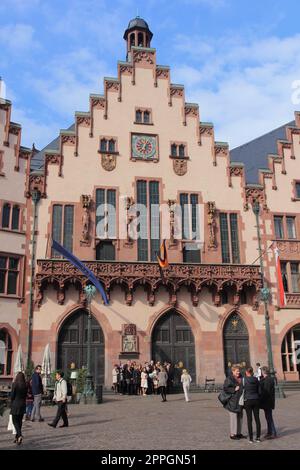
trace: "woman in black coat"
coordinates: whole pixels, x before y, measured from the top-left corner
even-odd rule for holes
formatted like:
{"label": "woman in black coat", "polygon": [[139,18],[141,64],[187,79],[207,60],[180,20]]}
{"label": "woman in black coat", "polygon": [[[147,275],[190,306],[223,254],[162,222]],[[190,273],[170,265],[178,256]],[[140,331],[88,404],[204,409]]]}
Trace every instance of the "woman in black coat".
{"label": "woman in black coat", "polygon": [[11,398],[11,412],[13,424],[16,430],[16,435],[14,443],[15,441],[19,446],[22,442],[22,433],[21,433],[23,417],[26,411],[26,404],[27,388],[24,374],[20,371],[16,376],[16,377],[12,385]]}
{"label": "woman in black coat", "polygon": [[260,404],[260,408],[264,409],[265,416],[267,423],[267,429],[268,427],[267,433],[264,437],[267,439],[273,439],[277,437],[277,433],[273,419],[273,411],[275,408],[275,380],[270,374],[270,370],[266,367],[262,367],[262,377],[260,381],[261,391]]}
{"label": "woman in black coat", "polygon": [[239,366],[233,365],[231,369],[231,375],[228,376],[225,381],[223,387],[224,392],[231,396],[227,402],[223,407],[228,410],[230,417],[230,438],[236,440],[246,437],[242,433],[242,426],[243,412],[242,408],[239,403],[240,398],[243,390],[242,379]]}

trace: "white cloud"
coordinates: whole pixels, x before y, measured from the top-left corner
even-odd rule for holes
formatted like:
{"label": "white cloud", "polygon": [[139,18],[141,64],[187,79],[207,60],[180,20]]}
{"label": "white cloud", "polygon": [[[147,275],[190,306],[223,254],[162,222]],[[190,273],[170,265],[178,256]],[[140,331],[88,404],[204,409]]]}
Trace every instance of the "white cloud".
{"label": "white cloud", "polygon": [[19,53],[30,48],[35,48],[39,45],[34,39],[34,30],[32,26],[25,24],[20,23],[18,24],[10,24],[0,27],[0,43],[2,44],[2,48],[6,48],[15,53]]}
{"label": "white cloud", "polygon": [[[231,148],[246,142],[294,119],[293,113],[295,106],[292,102],[292,84],[294,80],[300,79],[300,57],[298,53],[300,46],[300,34],[288,38],[270,37],[261,39],[252,37],[246,39],[237,36],[220,38],[207,45],[205,39],[199,37],[176,41],[175,47],[188,55],[188,65],[182,64],[178,65],[172,75],[172,79],[186,84],[186,96],[188,100],[199,103],[201,120],[211,120],[215,123],[217,140],[229,141]],[[191,45],[200,43],[201,47],[199,51]]]}
{"label": "white cloud", "polygon": [[40,96],[46,107],[64,118],[68,117],[72,122],[75,110],[88,110],[89,104],[89,93],[102,93],[102,81],[104,76],[112,74],[108,66],[97,58],[94,53],[85,48],[81,48],[66,54],[56,56],[40,70],[39,76],[27,76],[26,80],[35,92]]}
{"label": "white cloud", "polygon": [[13,105],[12,110],[12,120],[21,124],[22,128],[22,139],[21,144],[31,148],[33,142],[35,144],[36,148],[41,149],[58,135],[59,131],[56,123],[41,123],[40,117],[34,118],[30,115],[30,110],[28,109],[25,111]]}

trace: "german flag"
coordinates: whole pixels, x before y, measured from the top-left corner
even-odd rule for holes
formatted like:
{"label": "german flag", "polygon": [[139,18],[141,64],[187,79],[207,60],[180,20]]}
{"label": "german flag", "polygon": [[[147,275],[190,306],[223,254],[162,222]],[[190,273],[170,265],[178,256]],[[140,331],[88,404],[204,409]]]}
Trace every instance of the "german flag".
{"label": "german flag", "polygon": [[164,239],[162,243],[161,242],[160,251],[158,255],[157,256],[157,260],[159,265],[160,273],[163,280],[164,278],[164,269],[168,268],[169,264],[168,259],[166,246],[166,242]]}

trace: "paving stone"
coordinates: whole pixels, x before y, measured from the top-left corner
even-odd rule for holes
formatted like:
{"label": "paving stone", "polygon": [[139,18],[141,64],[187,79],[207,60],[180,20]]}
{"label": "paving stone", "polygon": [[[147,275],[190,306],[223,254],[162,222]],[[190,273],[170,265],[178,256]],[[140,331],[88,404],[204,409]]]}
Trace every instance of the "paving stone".
{"label": "paving stone", "polygon": [[[52,429],[48,426],[56,412],[56,407],[47,406],[41,409],[45,422],[25,422],[23,426],[24,441],[22,445],[23,449],[53,450],[58,449],[105,450],[143,449],[149,450],[238,449],[263,449],[267,450],[292,449],[300,449],[300,392],[287,392],[287,399],[277,400],[274,418],[280,438],[270,441],[264,441],[259,444],[249,444],[247,440],[233,441],[229,440],[229,416],[218,401],[216,393],[192,393],[191,402],[186,403],[182,394],[169,395],[167,403],[162,403],[160,396],[141,397],[112,395],[104,396],[104,403],[97,405],[69,405],[69,427]],[[0,420],[0,449],[16,449],[11,432],[7,432],[8,412]],[[266,425],[264,415],[261,410],[262,435],[266,434]],[[243,433],[247,434],[246,417],[244,413]]]}

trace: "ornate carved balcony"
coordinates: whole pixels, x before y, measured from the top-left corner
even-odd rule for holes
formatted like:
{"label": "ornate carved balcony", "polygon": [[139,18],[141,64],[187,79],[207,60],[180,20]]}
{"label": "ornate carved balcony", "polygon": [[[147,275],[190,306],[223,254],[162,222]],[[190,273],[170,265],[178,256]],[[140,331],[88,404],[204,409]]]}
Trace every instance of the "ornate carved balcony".
{"label": "ornate carved balcony", "polygon": [[300,308],[300,293],[286,293],[286,301],[287,307],[292,308]]}
{"label": "ornate carved balcony", "polygon": [[[235,303],[239,303],[239,295],[243,288],[253,286],[257,293],[261,286],[261,279],[259,267],[251,265],[227,265],[219,264],[215,265],[207,264],[170,264],[164,275],[164,279],[161,278],[158,263],[126,262],[112,262],[88,261],[84,263],[103,284],[109,298],[111,289],[115,285],[121,285],[125,292],[125,301],[127,305],[131,305],[135,287],[144,286],[148,296],[149,305],[153,305],[155,301],[155,292],[163,284],[169,292],[171,306],[177,303],[177,293],[182,286],[187,286],[191,293],[193,305],[198,305],[200,292],[203,286],[208,286],[212,291],[216,306],[221,303],[221,291],[225,285],[230,285],[235,291]],[[58,303],[63,304],[65,297],[65,289],[70,284],[75,285],[79,291],[79,301],[84,304],[85,300],[84,287],[88,281],[82,273],[68,261],[59,259],[51,260],[38,260],[35,282],[35,302],[39,307],[43,298],[43,291],[48,284],[53,284],[57,290]]]}

